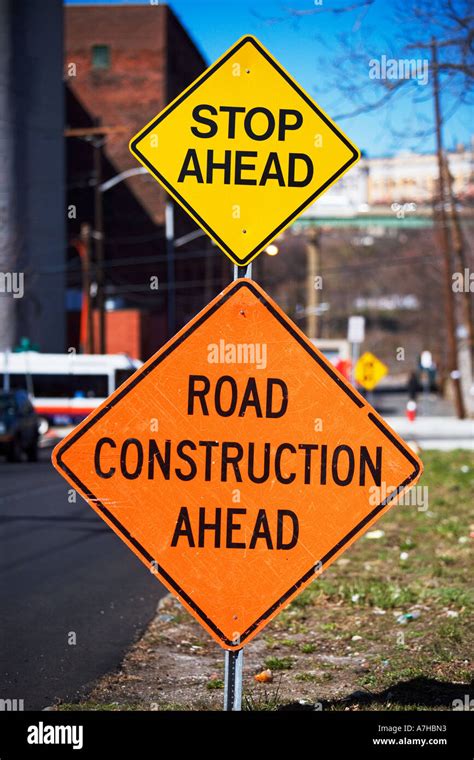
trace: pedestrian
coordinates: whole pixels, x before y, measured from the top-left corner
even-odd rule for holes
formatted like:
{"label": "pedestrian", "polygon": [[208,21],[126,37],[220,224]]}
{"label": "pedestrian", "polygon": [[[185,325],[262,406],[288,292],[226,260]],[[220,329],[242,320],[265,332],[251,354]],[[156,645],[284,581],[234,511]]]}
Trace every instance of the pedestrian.
{"label": "pedestrian", "polygon": [[407,386],[408,395],[410,400],[416,402],[417,397],[419,388],[419,384],[417,375],[416,371],[412,371],[408,379]]}

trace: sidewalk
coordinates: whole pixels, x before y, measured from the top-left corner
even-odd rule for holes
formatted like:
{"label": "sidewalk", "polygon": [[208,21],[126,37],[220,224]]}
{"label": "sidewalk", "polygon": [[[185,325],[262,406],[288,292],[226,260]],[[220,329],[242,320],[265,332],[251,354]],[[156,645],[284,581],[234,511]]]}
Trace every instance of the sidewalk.
{"label": "sidewalk", "polygon": [[474,420],[470,419],[460,420],[454,417],[438,416],[418,416],[415,421],[411,422],[405,417],[400,416],[388,417],[384,419],[407,443],[414,442],[422,449],[434,449],[446,451],[457,449],[463,449],[474,451]]}

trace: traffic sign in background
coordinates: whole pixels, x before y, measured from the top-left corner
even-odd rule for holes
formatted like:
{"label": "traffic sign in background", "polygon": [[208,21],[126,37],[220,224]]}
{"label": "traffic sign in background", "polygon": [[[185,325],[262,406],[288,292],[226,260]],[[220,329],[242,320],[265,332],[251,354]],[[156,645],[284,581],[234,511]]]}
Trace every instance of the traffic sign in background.
{"label": "traffic sign in background", "polygon": [[388,372],[388,367],[371,352],[365,352],[358,360],[355,367],[355,379],[359,385],[369,391],[374,389]]}
{"label": "traffic sign in background", "polygon": [[336,125],[254,37],[246,36],[240,40],[131,140],[130,149],[135,156],[237,265],[246,265],[257,255],[309,205],[349,169],[360,157],[359,151]]}
{"label": "traffic sign in background", "polygon": [[396,501],[396,497],[416,482],[423,466],[416,456],[301,332],[258,285],[244,278],[230,285],[54,449],[53,460],[58,470],[157,577],[174,593],[223,648],[239,648],[249,640]]}

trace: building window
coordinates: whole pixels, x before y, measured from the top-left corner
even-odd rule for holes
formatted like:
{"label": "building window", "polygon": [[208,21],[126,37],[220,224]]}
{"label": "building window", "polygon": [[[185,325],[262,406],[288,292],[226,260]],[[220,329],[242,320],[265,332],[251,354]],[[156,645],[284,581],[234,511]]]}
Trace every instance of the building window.
{"label": "building window", "polygon": [[110,66],[110,50],[109,46],[105,45],[93,45],[92,48],[92,68],[97,70],[100,69],[108,69]]}

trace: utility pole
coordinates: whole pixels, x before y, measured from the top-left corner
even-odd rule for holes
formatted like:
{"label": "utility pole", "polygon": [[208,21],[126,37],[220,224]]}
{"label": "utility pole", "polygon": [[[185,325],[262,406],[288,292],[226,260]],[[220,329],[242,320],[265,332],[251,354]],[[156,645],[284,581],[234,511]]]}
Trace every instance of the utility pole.
{"label": "utility pole", "polygon": [[97,290],[96,301],[98,314],[99,354],[106,354],[105,320],[104,268],[104,235],[103,202],[102,193],[100,189],[102,182],[102,147],[105,139],[97,135],[93,140],[94,164],[94,223],[95,259]]}
{"label": "utility pole", "polygon": [[81,313],[81,348],[84,353],[90,354],[94,354],[94,335],[92,319],[91,296],[90,240],[91,234],[90,225],[84,222],[81,226],[81,233],[78,248],[81,260],[82,274],[83,303]]}
{"label": "utility pole", "polygon": [[[458,265],[463,275],[468,266],[465,254],[464,243],[459,214],[456,205],[453,189],[452,178],[446,153],[444,155],[445,180],[448,196],[449,214],[450,218],[453,246],[454,251]],[[462,309],[463,321],[467,331],[471,361],[474,359],[474,324],[473,303],[472,294],[467,290],[462,291]]]}
{"label": "utility pole", "polygon": [[91,294],[91,270],[90,247],[91,231],[89,223],[82,223],[79,239],[72,240],[70,245],[76,249],[80,258],[82,279],[82,296],[80,322],[80,349],[83,353],[90,354],[94,354],[94,337],[92,319]]}
{"label": "utility pole", "polygon": [[432,64],[434,108],[436,141],[439,178],[439,200],[438,219],[439,237],[443,259],[444,271],[445,311],[447,343],[447,368],[453,387],[456,413],[459,419],[464,419],[465,411],[458,366],[456,327],[454,293],[452,287],[452,266],[448,228],[448,222],[445,205],[446,193],[444,178],[442,132],[441,127],[442,123],[439,80],[437,45],[434,37],[431,42]]}
{"label": "utility pole", "polygon": [[308,238],[306,246],[307,254],[306,309],[306,333],[308,338],[315,339],[319,337],[319,321],[318,310],[320,298],[320,289],[316,287],[316,277],[320,275],[321,265],[320,230],[313,228],[308,231]]}

